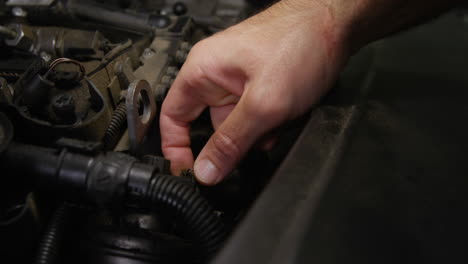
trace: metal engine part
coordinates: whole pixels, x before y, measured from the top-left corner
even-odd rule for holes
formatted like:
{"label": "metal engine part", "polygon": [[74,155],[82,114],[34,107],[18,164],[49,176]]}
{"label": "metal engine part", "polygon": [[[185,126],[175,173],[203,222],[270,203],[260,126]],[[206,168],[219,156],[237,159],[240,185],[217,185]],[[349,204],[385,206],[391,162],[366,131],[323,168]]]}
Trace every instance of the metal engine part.
{"label": "metal engine part", "polygon": [[[226,236],[242,217],[274,169],[265,153],[253,152],[232,174],[226,182],[215,188],[207,188],[198,184],[189,169],[179,177],[169,175],[170,162],[162,157],[159,130],[159,108],[193,45],[200,40],[244,18],[251,8],[244,2],[210,1],[83,1],[67,0],[43,1],[11,0],[0,6],[0,117],[0,170],[6,181],[0,187],[0,243],[11,240],[0,252],[8,262],[21,263],[166,263],[208,263],[222,246]],[[193,126],[193,152],[198,153],[213,131],[206,112]],[[24,250],[20,250],[19,244],[24,244]]]}

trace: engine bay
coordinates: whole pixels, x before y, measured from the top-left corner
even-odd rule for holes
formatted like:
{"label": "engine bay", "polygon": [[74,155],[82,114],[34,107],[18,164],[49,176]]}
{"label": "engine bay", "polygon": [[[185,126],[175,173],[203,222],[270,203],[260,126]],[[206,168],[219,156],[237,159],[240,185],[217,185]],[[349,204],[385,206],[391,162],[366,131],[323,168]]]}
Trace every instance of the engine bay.
{"label": "engine bay", "polygon": [[[260,6],[261,2],[227,1],[34,1],[12,0],[3,3],[0,9],[0,57],[0,170],[5,182],[0,185],[0,232],[3,242],[9,241],[2,251],[10,263],[206,263],[216,254],[250,206],[292,144],[292,140],[287,140],[272,152],[253,150],[224,182],[215,187],[206,187],[197,183],[190,169],[177,176],[170,175],[170,163],[161,153],[159,129],[159,108],[193,45],[200,40],[244,19]],[[192,124],[191,139],[194,154],[198,153],[213,132],[208,111]]]}
{"label": "engine bay", "polygon": [[[170,162],[162,154],[159,122],[160,110],[167,93],[193,46],[198,42],[258,12],[270,2],[265,0],[0,0],[0,187],[0,251],[3,263],[131,263],[279,263],[465,263],[468,213],[466,148],[468,79],[467,75],[468,17],[466,8],[455,9],[428,23],[368,45],[351,57],[332,90],[309,112],[284,127],[275,147],[269,151],[253,148],[224,181],[212,188],[198,184],[190,168],[177,175],[171,175]],[[207,109],[190,125],[191,152],[197,155],[214,132]]]}

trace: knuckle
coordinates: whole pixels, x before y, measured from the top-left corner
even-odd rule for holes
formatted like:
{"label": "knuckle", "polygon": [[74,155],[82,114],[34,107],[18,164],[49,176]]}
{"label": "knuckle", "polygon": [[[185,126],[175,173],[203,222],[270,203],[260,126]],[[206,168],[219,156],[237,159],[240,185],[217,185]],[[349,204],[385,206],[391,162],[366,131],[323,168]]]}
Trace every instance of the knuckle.
{"label": "knuckle", "polygon": [[203,52],[206,48],[208,39],[204,39],[202,40],[201,40],[195,44],[194,45],[191,49],[190,52],[190,54],[194,55],[194,54],[196,55]]}
{"label": "knuckle", "polygon": [[184,80],[187,84],[190,89],[194,89],[198,87],[202,87],[204,85],[205,81],[207,78],[207,76],[205,72],[200,65],[194,65],[191,69],[190,74],[186,75]]}
{"label": "knuckle", "polygon": [[192,79],[201,81],[207,79],[208,76],[207,75],[205,71],[200,64],[199,64],[192,67],[192,71],[191,75]]}
{"label": "knuckle", "polygon": [[244,105],[244,109],[247,115],[247,116],[258,117],[263,117],[266,111],[266,109],[265,102],[262,102],[261,98],[260,98],[254,94],[254,95],[248,94],[245,98]]}

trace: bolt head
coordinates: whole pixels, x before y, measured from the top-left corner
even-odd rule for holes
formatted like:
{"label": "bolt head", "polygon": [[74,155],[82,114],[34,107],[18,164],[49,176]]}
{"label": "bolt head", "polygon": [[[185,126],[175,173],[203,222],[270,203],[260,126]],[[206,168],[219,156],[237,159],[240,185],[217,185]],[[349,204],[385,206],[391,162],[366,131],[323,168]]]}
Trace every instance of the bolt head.
{"label": "bolt head", "polygon": [[12,46],[17,48],[23,50],[31,51],[33,47],[35,36],[31,28],[25,25],[21,24],[14,24],[9,26],[10,28],[14,29],[17,33],[17,34],[16,38],[12,39],[6,39],[5,42],[8,46]]}
{"label": "bolt head", "polygon": [[52,58],[52,57],[49,53],[42,51],[41,53],[40,51],[40,56],[45,62],[49,62]]}
{"label": "bolt head", "polygon": [[19,7],[14,7],[12,10],[12,12],[13,16],[20,17],[26,17],[27,15],[27,13],[23,8]]}

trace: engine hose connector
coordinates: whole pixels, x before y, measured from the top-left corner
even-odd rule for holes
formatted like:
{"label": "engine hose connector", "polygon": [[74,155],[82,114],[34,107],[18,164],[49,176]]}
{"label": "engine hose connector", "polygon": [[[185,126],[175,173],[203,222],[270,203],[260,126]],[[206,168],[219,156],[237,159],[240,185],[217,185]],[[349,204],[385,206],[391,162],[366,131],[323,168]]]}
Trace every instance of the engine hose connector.
{"label": "engine hose connector", "polygon": [[163,211],[181,221],[192,238],[200,247],[200,260],[206,260],[213,256],[221,246],[225,236],[224,226],[221,220],[207,201],[197,190],[178,177],[164,174],[164,169],[140,162],[133,157],[119,152],[110,152],[92,157],[71,152],[67,150],[57,150],[15,143],[9,145],[2,158],[1,165],[6,166],[18,175],[33,175],[38,189],[46,189],[60,194],[65,198],[78,202],[92,202],[100,206],[111,207],[118,207],[123,205],[144,207],[159,212]]}

